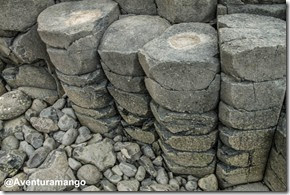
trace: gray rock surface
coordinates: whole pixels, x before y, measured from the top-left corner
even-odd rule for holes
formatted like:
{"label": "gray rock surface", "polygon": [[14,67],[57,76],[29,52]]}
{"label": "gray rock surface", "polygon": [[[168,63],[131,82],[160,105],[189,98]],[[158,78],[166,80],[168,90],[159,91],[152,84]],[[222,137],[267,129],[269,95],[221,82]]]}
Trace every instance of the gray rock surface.
{"label": "gray rock surface", "polygon": [[121,11],[122,11],[128,14],[132,14],[149,15],[155,15],[157,11],[156,10],[156,6],[154,0],[145,0],[141,1],[137,0],[115,0],[119,5],[121,7]]}
{"label": "gray rock surface", "polygon": [[24,138],[26,142],[30,144],[36,149],[42,146],[44,141],[44,136],[39,132],[32,128],[28,126],[24,125],[22,129],[22,131],[24,134]]}
{"label": "gray rock surface", "polygon": [[32,117],[30,120],[31,124],[36,130],[40,132],[47,133],[53,132],[59,130],[59,128],[55,122],[51,119],[50,118],[38,117]]}
{"label": "gray rock surface", "polygon": [[96,167],[92,165],[88,164],[79,168],[77,172],[77,176],[79,180],[85,180],[86,182],[86,184],[97,184],[102,178],[103,177],[102,174],[97,167]]}
{"label": "gray rock surface", "polygon": [[198,186],[204,191],[217,191],[218,189],[218,181],[215,175],[214,174],[210,174],[210,175],[204,177],[198,180]]}

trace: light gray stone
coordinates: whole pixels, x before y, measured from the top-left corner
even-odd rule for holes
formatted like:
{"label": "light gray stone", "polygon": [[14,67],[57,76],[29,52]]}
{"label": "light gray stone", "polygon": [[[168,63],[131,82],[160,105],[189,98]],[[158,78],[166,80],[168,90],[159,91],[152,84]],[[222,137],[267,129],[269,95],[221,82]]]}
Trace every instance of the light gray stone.
{"label": "light gray stone", "polygon": [[14,136],[10,135],[12,136],[9,136],[3,139],[1,145],[1,150],[9,151],[10,150],[18,149],[19,145],[19,143],[18,139]]}
{"label": "light gray stone", "polygon": [[[133,126],[142,126],[148,119],[148,117],[144,116],[139,116],[130,112],[123,108],[117,103],[116,102],[116,106],[119,112],[119,113],[124,121],[130,126],[128,127]],[[125,126],[124,124],[123,126]]]}
{"label": "light gray stone", "polygon": [[22,166],[24,162],[26,157],[26,153],[20,150],[10,150],[8,151],[0,150],[0,163],[1,171],[7,174],[7,176],[14,176]]}
{"label": "light gray stone", "polygon": [[139,166],[135,176],[135,180],[136,179],[140,182],[144,180],[146,175],[146,171],[144,167],[143,166]]}
{"label": "light gray stone", "polygon": [[18,132],[22,132],[22,129],[24,125],[29,125],[28,121],[26,120],[24,115],[21,115],[21,116],[11,120],[7,121],[5,121],[2,123],[3,127],[3,131],[0,131],[1,138],[4,138],[10,135],[13,135]]}
{"label": "light gray stone", "polygon": [[75,141],[78,136],[78,130],[77,130],[73,128],[72,128],[67,131],[66,132],[63,137],[62,140],[62,144],[67,146],[70,145],[75,142]]}
{"label": "light gray stone", "polygon": [[157,176],[157,172],[152,163],[152,162],[149,157],[148,157],[144,155],[139,159],[139,164],[145,168],[146,172],[148,172],[151,176],[155,177]]}
{"label": "light gray stone", "polygon": [[117,191],[117,190],[116,186],[107,180],[103,180],[99,183],[101,183],[101,187],[102,186],[104,191],[110,191],[114,192]]}
{"label": "light gray stone", "polygon": [[6,120],[13,119],[21,115],[22,114],[30,107],[32,102],[29,96],[28,96],[24,93],[18,90],[14,91],[13,91],[3,94],[0,98],[0,120]]}
{"label": "light gray stone", "polygon": [[149,78],[145,78],[145,84],[148,91],[154,101],[167,109],[179,112],[190,112],[201,113],[209,111],[214,109],[217,105],[219,98],[220,80],[220,76],[216,75],[215,79],[211,83],[207,89],[200,90],[196,91],[184,91],[170,90],[163,87],[155,81]]}
{"label": "light gray stone", "polygon": [[117,185],[118,192],[119,191],[134,191],[134,192],[138,191],[140,185],[139,181],[135,179],[131,179],[131,180],[124,181],[120,181]]}
{"label": "light gray stone", "polygon": [[67,130],[77,128],[78,124],[74,119],[66,114],[65,114],[59,119],[58,124],[58,126],[60,130],[67,131]]}
{"label": "light gray stone", "polygon": [[39,117],[48,118],[49,118],[56,122],[58,121],[58,111],[53,107],[48,107],[44,109],[39,113]]}
{"label": "light gray stone", "polygon": [[68,163],[71,169],[76,171],[83,165],[81,163],[73,158],[68,158]]}
{"label": "light gray stone", "polygon": [[77,172],[77,176],[79,180],[85,180],[86,182],[86,184],[96,184],[101,180],[103,176],[102,174],[97,167],[96,167],[92,165],[88,164],[79,168]]}
{"label": "light gray stone", "polygon": [[157,172],[156,180],[159,184],[163,184],[164,185],[168,184],[169,180],[168,176],[164,168],[159,168]]}
{"label": "light gray stone", "polygon": [[115,0],[119,5],[121,7],[122,11],[128,14],[132,14],[149,15],[155,15],[157,11],[156,8],[156,6],[154,0],[145,0],[141,1],[135,0]]}
{"label": "light gray stone", "polygon": [[255,182],[257,183],[252,183],[248,184],[240,185],[230,188],[225,189],[224,191],[239,192],[267,192],[271,191],[269,189],[266,185],[261,182]]}
{"label": "light gray stone", "polygon": [[204,191],[217,191],[218,189],[218,181],[215,175],[213,174],[209,174],[211,175],[208,175],[198,180],[198,186]]}
{"label": "light gray stone", "polygon": [[47,137],[44,142],[43,145],[43,147],[46,147],[50,149],[51,151],[55,149],[56,147],[56,143],[54,139],[50,137]]}
{"label": "light gray stone", "polygon": [[19,145],[19,150],[20,150],[26,153],[28,157],[31,157],[35,150],[32,146],[25,141],[21,141]]}
{"label": "light gray stone", "polygon": [[44,101],[51,105],[59,98],[58,93],[56,90],[45,89],[32,87],[20,87],[17,89],[25,93],[32,98],[35,99],[43,100]]}
{"label": "light gray stone", "polygon": [[88,128],[84,126],[80,127],[78,130],[78,134],[79,134],[75,142],[77,144],[85,142],[91,139],[92,137],[90,130]]}
{"label": "light gray stone", "polygon": [[48,133],[57,131],[59,128],[55,122],[51,119],[50,118],[46,118],[32,117],[30,120],[32,126],[38,131],[44,133]]}
{"label": "light gray stone", "polygon": [[106,107],[98,109],[90,109],[81,107],[75,104],[72,104],[72,108],[78,113],[84,115],[97,119],[104,118],[112,117],[116,115],[117,113],[116,109],[115,109],[113,101],[106,106]]}
{"label": "light gray stone", "polygon": [[62,140],[65,133],[64,131],[59,131],[61,130],[54,132],[53,135],[54,140],[59,143],[62,143]]}
{"label": "light gray stone", "polygon": [[134,177],[136,175],[137,169],[134,165],[124,162],[121,162],[119,165],[119,166],[121,170],[124,174],[125,175],[129,177]]}
{"label": "light gray stone", "polygon": [[195,181],[188,181],[185,186],[185,189],[188,191],[195,191],[196,190],[198,186],[197,187],[197,182]]}
{"label": "light gray stone", "polygon": [[152,191],[162,192],[167,191],[175,191],[175,190],[172,186],[168,185],[166,185],[154,183],[155,184],[152,184],[149,186]]}
{"label": "light gray stone", "polygon": [[103,62],[107,65],[109,69],[120,75],[135,76],[143,76],[144,74],[143,70],[138,61],[137,53],[139,48],[140,48],[148,42],[153,39],[160,35],[165,29],[169,27],[169,23],[165,20],[157,16],[149,16],[143,15],[141,16],[129,16],[115,22],[109,27],[105,33],[99,48],[98,51],[100,55]]}

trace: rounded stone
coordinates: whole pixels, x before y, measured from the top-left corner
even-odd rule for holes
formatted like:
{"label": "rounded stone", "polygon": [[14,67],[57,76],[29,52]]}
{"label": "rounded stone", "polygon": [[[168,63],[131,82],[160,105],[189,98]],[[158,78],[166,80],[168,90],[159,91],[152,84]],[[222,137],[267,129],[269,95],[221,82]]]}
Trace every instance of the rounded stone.
{"label": "rounded stone", "polygon": [[16,90],[17,91],[13,91],[6,93],[0,97],[0,120],[7,120],[15,118],[18,116],[19,116],[24,113],[30,107],[32,102],[29,96],[28,96],[24,93],[22,91]]}
{"label": "rounded stone", "polygon": [[86,182],[86,184],[95,184],[99,182],[102,178],[102,175],[98,168],[92,165],[88,164],[83,166],[77,171],[77,175],[78,179],[87,181]]}

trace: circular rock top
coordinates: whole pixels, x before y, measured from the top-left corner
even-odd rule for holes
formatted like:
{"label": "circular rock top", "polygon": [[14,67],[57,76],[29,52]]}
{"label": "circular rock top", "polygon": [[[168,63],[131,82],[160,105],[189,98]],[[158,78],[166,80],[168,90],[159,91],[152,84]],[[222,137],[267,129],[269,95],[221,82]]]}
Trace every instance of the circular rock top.
{"label": "circular rock top", "polygon": [[159,84],[168,89],[179,90],[198,90],[206,88],[215,77],[215,76],[219,71],[219,61],[216,57],[218,54],[218,48],[217,33],[215,29],[208,24],[196,23],[184,23],[180,24],[174,25],[169,28],[159,37],[147,43],[139,52],[139,61],[148,77],[158,82]]}
{"label": "circular rock top", "polygon": [[63,48],[67,48],[72,42],[78,39],[103,30],[105,28],[113,21],[119,16],[118,4],[110,0],[86,0],[80,1],[68,2],[57,4],[48,8],[41,13],[38,18],[38,31],[43,41],[47,44],[51,46]]}
{"label": "circular rock top", "polygon": [[13,91],[6,93],[0,97],[0,120],[7,120],[15,118],[18,116],[19,116],[25,112],[31,105],[32,102],[29,96],[26,95],[26,94],[19,90],[15,90],[17,91]]}
{"label": "circular rock top", "polygon": [[140,65],[138,62],[137,55],[138,50],[142,47],[148,42],[162,34],[170,25],[166,20],[158,16],[150,16],[140,15],[138,16],[129,16],[115,22],[109,27],[105,33],[99,48],[99,53],[103,61],[110,69],[116,73],[123,75],[128,75],[140,76],[144,74]]}

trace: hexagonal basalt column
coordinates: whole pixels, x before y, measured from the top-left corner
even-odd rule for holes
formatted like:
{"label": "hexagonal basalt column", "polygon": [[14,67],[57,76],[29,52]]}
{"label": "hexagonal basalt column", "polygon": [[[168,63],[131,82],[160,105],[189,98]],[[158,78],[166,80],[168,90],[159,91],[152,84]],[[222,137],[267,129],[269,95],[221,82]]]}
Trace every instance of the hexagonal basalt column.
{"label": "hexagonal basalt column", "polygon": [[[144,72],[138,60],[138,50],[144,46],[148,42],[162,34],[170,25],[166,20],[158,16],[149,16],[141,15],[139,16],[129,16],[121,19],[115,22],[108,28],[103,37],[98,51],[102,60],[101,64],[108,79],[111,83],[108,87],[108,90],[115,100],[117,107],[123,119],[122,123],[125,128],[125,131],[132,137],[142,142],[142,138],[143,136],[146,143],[151,142],[147,137],[156,138],[155,134],[152,134],[153,122],[150,128],[143,128],[145,123],[152,119],[152,115],[149,104],[151,99],[145,87],[144,78]],[[142,136],[136,136],[138,132],[142,132]]]}
{"label": "hexagonal basalt column", "polygon": [[195,23],[176,24],[169,28],[159,37],[146,44],[143,48],[139,50],[139,60],[146,74],[145,84],[153,100],[150,104],[151,110],[156,120],[155,124],[155,128],[160,137],[159,141],[163,152],[163,156],[168,167],[172,172],[182,174],[190,174],[201,177],[214,172],[215,166],[215,150],[213,149],[217,140],[217,132],[216,128],[218,120],[217,114],[215,111],[219,100],[220,80],[219,69],[220,71],[219,61],[216,57],[218,53],[217,34],[215,30],[209,24]]}
{"label": "hexagonal basalt column", "polygon": [[221,187],[227,187],[239,184],[258,181],[262,180],[276,125],[277,125],[286,90],[286,25],[285,21],[271,17],[262,16],[247,14],[233,14],[218,17],[218,22],[222,71],[221,78],[221,92],[219,108],[219,118],[223,125],[219,127],[220,146],[218,150],[218,156],[219,162],[216,171]]}
{"label": "hexagonal basalt column", "polygon": [[102,36],[108,26],[117,19],[119,15],[118,4],[110,0],[86,0],[80,1],[66,2],[55,5],[48,8],[41,13],[38,18],[38,31],[41,38],[47,45],[47,50],[51,60],[57,70],[57,74],[67,95],[72,102],[77,116],[81,124],[88,127],[95,133],[99,132],[104,134],[109,133],[118,128],[120,124],[120,117],[116,115],[116,111],[112,103],[112,98],[107,89],[107,82],[106,77],[101,67],[101,63],[97,51]]}

